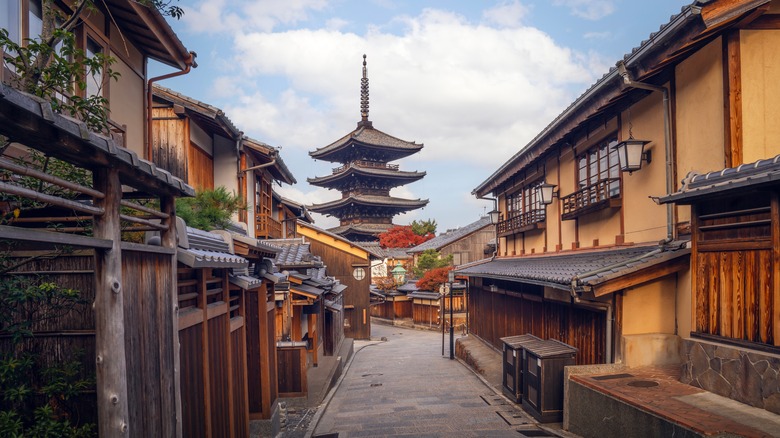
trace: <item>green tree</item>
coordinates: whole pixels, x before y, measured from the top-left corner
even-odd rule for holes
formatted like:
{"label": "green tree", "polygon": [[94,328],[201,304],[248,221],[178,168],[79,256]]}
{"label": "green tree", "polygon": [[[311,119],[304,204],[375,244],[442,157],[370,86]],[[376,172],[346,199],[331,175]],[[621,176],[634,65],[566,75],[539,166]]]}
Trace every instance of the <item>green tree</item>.
{"label": "green tree", "polygon": [[435,236],[437,227],[436,220],[431,219],[424,221],[420,221],[414,220],[410,225],[412,229],[413,233],[421,236],[425,236],[430,235]]}
{"label": "green tree", "polygon": [[433,249],[427,249],[418,256],[417,263],[413,270],[414,273],[417,278],[422,278],[426,272],[433,269],[449,267],[453,265],[453,257],[452,255],[442,258],[440,253]]}
{"label": "green tree", "polygon": [[216,189],[199,191],[194,198],[178,198],[176,201],[176,215],[180,217],[186,222],[188,226],[208,231],[215,229],[225,229],[230,223],[231,218],[233,214],[246,207],[242,199],[237,195],[230,193],[223,187],[219,187]]}

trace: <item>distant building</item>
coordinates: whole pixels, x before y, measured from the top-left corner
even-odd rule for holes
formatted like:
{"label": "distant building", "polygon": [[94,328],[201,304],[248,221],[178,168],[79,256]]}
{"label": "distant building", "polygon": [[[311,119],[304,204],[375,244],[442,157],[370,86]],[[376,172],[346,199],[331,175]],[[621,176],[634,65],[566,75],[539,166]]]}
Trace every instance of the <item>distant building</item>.
{"label": "distant building", "polygon": [[483,217],[470,224],[453,230],[449,230],[421,244],[405,251],[414,257],[416,266],[417,257],[426,250],[432,249],[438,251],[442,257],[453,256],[453,266],[459,266],[483,259],[495,252],[495,228],[491,223],[489,217]]}
{"label": "distant building", "polygon": [[390,189],[418,181],[425,176],[425,172],[401,171],[398,165],[388,163],[420,152],[424,145],[399,139],[373,128],[372,122],[368,120],[369,105],[367,69],[364,55],[363,74],[361,85],[361,119],[356,129],[331,144],[309,153],[312,158],[342,164],[330,175],[307,179],[312,185],[340,191],[343,197],[333,201],[307,207],[312,211],[335,217],[340,220],[340,226],[327,230],[353,241],[377,241],[376,236],[393,226],[392,220],[395,215],[427,206],[428,200],[399,198],[390,196]]}

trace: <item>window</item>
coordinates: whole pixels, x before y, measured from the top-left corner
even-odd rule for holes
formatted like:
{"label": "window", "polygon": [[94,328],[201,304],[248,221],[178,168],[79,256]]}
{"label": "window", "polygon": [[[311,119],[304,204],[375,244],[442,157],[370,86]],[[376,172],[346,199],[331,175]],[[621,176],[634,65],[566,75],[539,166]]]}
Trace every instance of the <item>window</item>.
{"label": "window", "polygon": [[[103,82],[103,74],[101,70],[100,72],[89,73],[86,79],[86,96],[89,97],[102,94]],[[103,47],[93,39],[89,37],[87,37],[85,52],[87,58],[93,58],[98,54],[103,53]]]}
{"label": "window", "polygon": [[584,153],[577,158],[578,166],[578,181],[580,189],[596,185],[604,181],[608,181],[609,192],[610,196],[614,196],[619,195],[620,190],[619,181],[619,175],[620,171],[617,151],[614,147],[617,143],[617,139],[613,137],[608,140],[602,142]]}
{"label": "window", "polygon": [[365,269],[361,267],[358,267],[353,269],[353,277],[357,280],[363,280],[365,277]]}
{"label": "window", "polygon": [[565,220],[575,218],[579,215],[604,208],[620,206],[619,199],[621,195],[620,169],[618,156],[615,146],[617,142],[617,136],[613,135],[600,142],[583,153],[577,156],[577,179],[579,190],[562,198],[563,210],[561,218]]}
{"label": "window", "polygon": [[29,38],[34,39],[38,38],[43,32],[43,8],[40,0],[28,0],[28,33]]}
{"label": "window", "polygon": [[538,188],[543,182],[541,179],[526,186],[522,189],[514,193],[507,196],[507,219],[498,224],[498,234],[506,234],[527,231],[531,229],[542,228],[538,225],[546,220],[546,211],[540,200],[538,192]]}
{"label": "window", "polygon": [[21,41],[21,21],[20,4],[19,0],[0,0],[0,27],[7,30],[11,40],[20,43]]}

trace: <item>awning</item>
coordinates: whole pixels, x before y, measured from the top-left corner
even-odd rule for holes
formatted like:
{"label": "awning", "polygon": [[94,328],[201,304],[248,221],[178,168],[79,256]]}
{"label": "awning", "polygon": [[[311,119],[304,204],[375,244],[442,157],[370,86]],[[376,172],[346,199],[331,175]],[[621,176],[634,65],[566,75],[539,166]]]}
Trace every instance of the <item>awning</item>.
{"label": "awning", "polygon": [[407,294],[407,297],[417,299],[437,300],[442,296],[438,293],[429,291],[417,291]]}
{"label": "awning", "polygon": [[179,248],[177,251],[177,261],[187,266],[194,268],[243,268],[248,267],[249,263],[245,258],[224,252],[211,251],[198,249],[185,249]]}
{"label": "awning", "polygon": [[305,285],[300,285],[290,284],[290,291],[297,294],[305,296],[309,298],[318,299],[324,292],[324,290],[316,287]]}
{"label": "awning", "polygon": [[570,253],[497,259],[457,270],[456,274],[472,277],[478,277],[533,284],[581,293],[592,292],[596,297],[650,281],[689,267],[689,258],[690,250],[687,246],[687,240],[662,246],[638,246],[627,248],[604,250],[583,250]]}

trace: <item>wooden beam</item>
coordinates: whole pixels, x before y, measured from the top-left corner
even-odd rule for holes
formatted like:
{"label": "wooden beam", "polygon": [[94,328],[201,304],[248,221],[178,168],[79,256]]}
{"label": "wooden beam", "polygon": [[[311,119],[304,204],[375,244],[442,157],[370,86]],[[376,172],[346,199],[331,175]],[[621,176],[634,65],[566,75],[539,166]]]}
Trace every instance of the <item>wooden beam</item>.
{"label": "wooden beam", "polygon": [[114,242],[109,239],[103,239],[50,231],[43,231],[31,229],[0,225],[0,239],[7,240],[18,240],[30,242],[46,243],[53,245],[62,245],[73,246],[82,248],[111,249],[114,247]]}
{"label": "wooden beam", "polygon": [[645,283],[685,269],[689,267],[689,257],[685,256],[681,256],[672,260],[628,274],[622,276],[615,279],[593,287],[595,297],[599,297],[614,292]]}
{"label": "wooden beam", "polygon": [[780,197],[776,192],[771,194],[771,203],[772,231],[773,246],[771,258],[772,305],[772,326],[773,344],[780,347]]}
{"label": "wooden beam", "polygon": [[765,14],[748,24],[743,27],[744,29],[755,30],[775,30],[780,29],[780,14]]}
{"label": "wooden beam", "polygon": [[173,413],[175,417],[175,430],[168,430],[168,422],[163,422],[163,433],[173,437],[182,438],[182,414],[180,365],[180,348],[178,320],[179,322],[177,259],[176,253],[177,243],[177,236],[175,212],[175,198],[171,196],[162,196],[160,200],[160,213],[166,215],[161,221],[167,228],[161,232],[161,248],[171,251],[166,275],[171,277],[171,286],[166,301],[166,293],[159,293],[162,299],[161,308],[166,308],[171,321],[164,320],[163,329],[160,335],[169,339],[161,339],[161,343],[172,346],[170,352],[161,352],[161,354],[172,354],[173,369],[171,374],[163,372],[163,387],[171,386],[173,390]]}
{"label": "wooden beam", "polygon": [[724,113],[726,120],[725,130],[726,134],[724,139],[725,147],[724,152],[726,159],[723,167],[735,167],[742,164],[743,121],[742,106],[740,35],[740,30],[735,30],[726,35],[723,40],[724,50],[723,66],[724,70],[724,83],[727,98],[724,102],[726,106]]}
{"label": "wooden beam", "polygon": [[95,325],[98,425],[99,435],[105,437],[123,437],[134,434],[129,429],[129,416],[125,340],[124,313],[124,295],[122,277],[121,230],[119,214],[122,189],[117,168],[98,168],[93,173],[93,185],[106,197],[94,199],[95,205],[104,211],[103,215],[95,218],[93,232],[96,238],[112,241],[112,248],[95,250],[95,299],[94,303]]}

